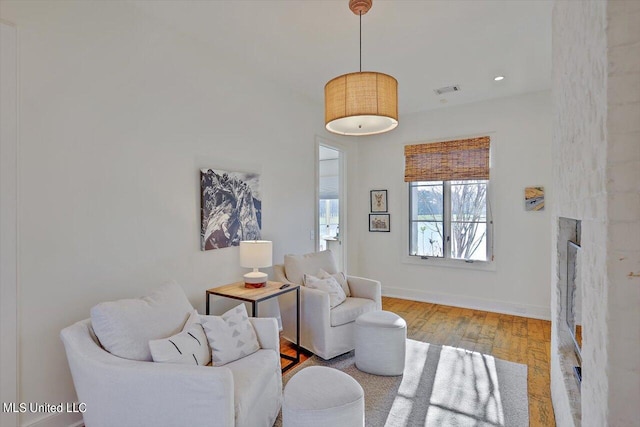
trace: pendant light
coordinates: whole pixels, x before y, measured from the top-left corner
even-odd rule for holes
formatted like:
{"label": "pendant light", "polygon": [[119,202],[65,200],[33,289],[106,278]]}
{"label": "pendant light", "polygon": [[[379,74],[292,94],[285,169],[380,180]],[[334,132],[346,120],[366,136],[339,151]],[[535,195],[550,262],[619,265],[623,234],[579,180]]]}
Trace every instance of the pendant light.
{"label": "pendant light", "polygon": [[378,134],[393,130],[398,124],[397,80],[389,75],[377,72],[362,72],[362,16],[368,12],[372,5],[372,0],[349,0],[349,7],[353,13],[360,17],[360,71],[339,76],[329,81],[325,86],[325,121],[326,129],[333,133],[345,135],[360,136]]}

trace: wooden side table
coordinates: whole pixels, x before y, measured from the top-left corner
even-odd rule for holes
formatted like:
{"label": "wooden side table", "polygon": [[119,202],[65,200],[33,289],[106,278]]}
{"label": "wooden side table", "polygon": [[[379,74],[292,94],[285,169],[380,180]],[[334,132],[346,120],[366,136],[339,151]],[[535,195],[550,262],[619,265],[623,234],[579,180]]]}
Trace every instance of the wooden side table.
{"label": "wooden side table", "polygon": [[206,290],[206,314],[210,315],[210,303],[209,299],[211,295],[235,299],[252,303],[252,317],[257,317],[258,313],[258,304],[263,301],[295,291],[296,295],[296,341],[295,345],[296,351],[296,357],[280,353],[281,358],[287,359],[292,362],[282,368],[282,373],[297,364],[300,360],[300,292],[299,285],[292,285],[282,288],[283,282],[268,281],[265,287],[259,288],[245,288],[244,282],[238,282]]}

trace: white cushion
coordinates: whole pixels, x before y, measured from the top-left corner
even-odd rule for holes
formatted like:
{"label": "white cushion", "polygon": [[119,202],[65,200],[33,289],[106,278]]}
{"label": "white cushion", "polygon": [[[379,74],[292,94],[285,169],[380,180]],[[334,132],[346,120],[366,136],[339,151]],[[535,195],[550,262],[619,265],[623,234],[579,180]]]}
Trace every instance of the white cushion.
{"label": "white cushion", "polygon": [[404,329],[406,328],[406,321],[398,315],[392,312],[380,310],[364,313],[356,319],[356,324],[361,326],[381,328]]}
{"label": "white cushion", "polygon": [[168,338],[149,341],[149,347],[154,362],[183,364],[196,365],[206,365],[210,363],[211,359],[211,351],[197,312],[194,310],[181,332]]}
{"label": "white cushion", "polygon": [[373,311],[359,316],[355,322],[355,363],[357,368],[362,371],[377,375],[402,375],[404,370],[406,351],[406,321],[396,314],[388,311]]}
{"label": "white cushion", "polygon": [[322,279],[305,273],[304,278],[304,285],[312,289],[316,289],[328,293],[330,298],[330,308],[334,308],[344,302],[346,298],[346,296],[342,288],[335,278],[331,276]]}
{"label": "white cushion", "polygon": [[[230,369],[233,379],[233,391],[237,425],[253,426],[257,423],[249,424],[240,421],[250,419],[253,412],[255,412],[261,400],[270,395],[273,399],[280,400],[282,391],[281,376],[282,377],[279,354],[274,351],[261,349],[248,356],[229,363],[225,367]],[[277,411],[272,415],[277,416]]]}
{"label": "white cushion", "polygon": [[330,310],[330,322],[332,327],[343,325],[355,321],[361,314],[376,310],[375,301],[369,299],[350,297],[346,299],[344,303]]}
{"label": "white cushion", "polygon": [[175,335],[181,331],[193,308],[189,302],[181,286],[173,282],[164,285],[147,297],[136,299],[126,299],[98,304],[91,309],[91,321],[93,329],[102,346],[113,355],[124,358],[141,361],[153,361],[149,347],[149,341]]}
{"label": "white cushion", "polygon": [[333,277],[339,283],[347,297],[351,296],[350,287],[349,289],[348,282],[346,276],[343,272],[339,272],[334,274],[331,274],[321,269],[320,268],[316,276],[322,279],[329,277]]}
{"label": "white cushion", "polygon": [[361,386],[354,378],[343,372],[333,368],[318,366],[311,366],[301,370],[292,377],[287,384],[284,391],[284,401],[282,410],[283,426],[288,427],[316,427],[339,426],[364,426],[364,392]]}
{"label": "white cushion", "polygon": [[240,303],[239,305],[220,316],[201,316],[201,321],[209,343],[212,353],[212,366],[221,366],[249,355],[257,351],[260,347],[255,331],[248,317],[245,305]]}
{"label": "white cushion", "polygon": [[318,252],[302,255],[285,255],[284,259],[285,273],[288,280],[296,284],[303,284],[304,274],[317,274],[318,270],[321,269],[331,274],[338,273],[335,261],[332,252],[329,250]]}

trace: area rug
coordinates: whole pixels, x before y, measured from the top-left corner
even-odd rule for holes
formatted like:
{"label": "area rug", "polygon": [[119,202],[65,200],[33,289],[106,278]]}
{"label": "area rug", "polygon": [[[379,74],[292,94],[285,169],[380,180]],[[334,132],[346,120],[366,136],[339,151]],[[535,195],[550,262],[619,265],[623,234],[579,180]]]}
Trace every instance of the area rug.
{"label": "area rug", "polygon": [[[527,366],[498,359],[492,356],[447,346],[441,346],[407,339],[407,353],[403,376],[389,377],[372,375],[356,369],[354,352],[326,361],[314,356],[283,376],[284,385],[298,371],[309,366],[326,366],[341,370],[356,379],[365,390],[365,426],[403,427],[412,426],[445,427],[460,427],[464,426],[485,427],[495,426],[506,427],[520,427],[529,426],[527,386]],[[280,415],[274,426],[281,426]]]}

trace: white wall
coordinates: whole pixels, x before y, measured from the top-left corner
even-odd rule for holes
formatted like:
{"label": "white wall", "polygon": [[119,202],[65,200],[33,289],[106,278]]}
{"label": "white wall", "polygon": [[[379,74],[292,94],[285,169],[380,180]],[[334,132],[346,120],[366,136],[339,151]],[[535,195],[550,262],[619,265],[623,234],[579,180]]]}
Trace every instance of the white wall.
{"label": "white wall", "polygon": [[[359,142],[358,177],[358,191],[350,199],[352,216],[351,229],[358,228],[358,274],[382,280],[384,294],[460,306],[548,319],[550,302],[549,286],[550,262],[549,250],[550,240],[549,206],[544,211],[528,212],[524,211],[524,189],[528,186],[544,186],[548,201],[554,187],[551,178],[551,105],[549,92],[541,92],[423,113],[403,116],[397,130]],[[492,163],[491,168],[491,201],[493,213],[495,238],[493,272],[475,269],[417,265],[403,263],[406,250],[408,186],[404,181],[404,144],[487,135],[491,136]],[[388,189],[388,200],[391,223],[391,233],[368,233],[369,193],[370,189]]]}
{"label": "white wall", "polygon": [[[20,288],[20,400],[26,402],[70,402],[76,399],[59,332],[64,327],[88,316],[90,307],[102,301],[143,295],[171,277],[183,285],[192,304],[203,312],[205,289],[239,279],[238,248],[199,251],[199,168],[212,167],[260,172],[263,198],[263,238],[274,240],[274,261],[281,260],[284,253],[300,253],[314,250],[308,233],[314,229],[314,183],[315,133],[322,133],[322,107],[310,104],[219,55],[209,47],[151,21],[134,8],[120,2],[18,2],[2,0],[2,18],[16,23],[19,31],[20,127],[19,151]],[[46,415],[23,414],[20,422],[28,426]],[[38,425],[61,425],[70,420],[60,416]]]}
{"label": "white wall", "polygon": [[[0,350],[0,402],[15,402],[17,398],[18,383],[17,370],[17,294],[17,127],[17,35],[15,26],[0,21],[0,329],[2,344]],[[0,415],[0,425],[16,424],[17,414],[3,411]]]}

